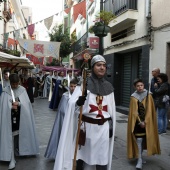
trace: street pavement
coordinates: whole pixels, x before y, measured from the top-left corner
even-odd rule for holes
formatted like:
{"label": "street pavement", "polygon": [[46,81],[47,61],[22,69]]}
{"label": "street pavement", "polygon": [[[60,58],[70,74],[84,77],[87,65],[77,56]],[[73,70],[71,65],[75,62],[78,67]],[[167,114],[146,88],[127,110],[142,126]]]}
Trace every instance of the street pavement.
{"label": "street pavement", "polygon": [[[53,170],[54,162],[54,160],[49,160],[43,157],[46,149],[51,132],[52,128],[56,115],[56,111],[51,110],[48,108],[49,102],[45,99],[35,99],[33,106],[34,113],[35,117],[36,128],[39,140],[39,142],[40,154],[36,156],[22,157],[16,157],[17,164],[15,170]],[[126,143],[127,121],[128,116],[117,112],[116,131],[115,136],[114,151],[112,165],[112,170],[135,170],[136,161],[135,159],[131,160],[128,160],[126,154]],[[146,155],[146,151],[143,152],[143,157],[146,161],[146,164],[143,165],[143,169],[146,170],[170,170],[170,132],[169,129],[166,135],[159,135],[161,147],[161,155],[157,155],[148,157]],[[8,162],[0,162],[0,170],[7,170],[8,168]]]}

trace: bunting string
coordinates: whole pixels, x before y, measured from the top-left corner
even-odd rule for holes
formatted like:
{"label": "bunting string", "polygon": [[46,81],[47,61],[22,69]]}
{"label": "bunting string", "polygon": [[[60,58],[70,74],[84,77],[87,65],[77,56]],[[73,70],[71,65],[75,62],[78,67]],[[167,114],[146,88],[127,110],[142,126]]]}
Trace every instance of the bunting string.
{"label": "bunting string", "polygon": [[[13,31],[2,34],[1,35],[5,38],[9,36],[9,34],[13,33],[14,38],[16,39],[20,38],[20,30],[23,31],[21,30],[26,30],[27,28],[28,33],[30,36],[31,37],[33,35],[35,26],[36,24],[41,23],[44,21],[44,23],[45,27],[49,30],[53,22],[54,15],[55,16],[61,15],[59,16],[61,16],[64,11],[67,16],[70,12],[72,7],[73,8],[76,8],[78,4],[83,5],[81,4],[85,3],[86,0],[85,0],[81,2],[77,4],[76,4],[69,8],[67,8],[55,14],[43,19],[44,20],[36,21],[36,22],[26,26]],[[85,17],[84,13],[81,13],[84,11],[80,10],[77,12],[81,14]],[[75,12],[73,15],[77,15]]]}

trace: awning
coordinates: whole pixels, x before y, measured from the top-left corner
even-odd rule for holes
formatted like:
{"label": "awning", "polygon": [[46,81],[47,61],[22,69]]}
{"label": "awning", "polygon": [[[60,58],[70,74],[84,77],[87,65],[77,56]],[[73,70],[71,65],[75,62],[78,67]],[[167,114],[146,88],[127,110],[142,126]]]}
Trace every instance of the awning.
{"label": "awning", "polygon": [[42,70],[45,71],[59,71],[57,72],[64,71],[65,72],[69,70],[70,72],[70,70],[73,71],[79,71],[79,69],[67,68],[60,66],[42,66]]}
{"label": "awning", "polygon": [[16,66],[17,68],[20,67],[25,68],[34,69],[35,67],[33,63],[34,62],[31,62],[28,58],[22,57],[16,57],[12,55],[7,54],[2,52],[0,52],[0,67],[9,67],[13,66],[12,67]]}
{"label": "awning", "polygon": [[71,59],[76,60],[74,59],[79,60],[83,60],[84,59],[83,56],[86,52],[87,53],[91,55],[92,56],[96,55],[97,53],[98,55],[99,50],[97,49],[93,49],[87,48],[85,49],[71,58]]}

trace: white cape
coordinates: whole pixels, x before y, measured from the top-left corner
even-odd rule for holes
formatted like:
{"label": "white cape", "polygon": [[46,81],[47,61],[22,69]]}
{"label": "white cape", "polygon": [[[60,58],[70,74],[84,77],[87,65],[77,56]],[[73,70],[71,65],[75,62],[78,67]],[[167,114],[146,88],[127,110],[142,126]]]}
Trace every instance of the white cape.
{"label": "white cape", "polygon": [[[75,138],[78,121],[78,116],[79,115],[75,114],[75,103],[77,100],[79,96],[81,96],[82,93],[81,88],[80,86],[77,86],[66,107],[68,111],[64,118],[63,127],[61,133],[59,144],[54,166],[54,170],[72,170],[73,159],[74,155],[75,144],[74,140]],[[114,94],[112,92],[109,96],[108,94],[109,100],[108,101],[110,102],[108,106],[108,111],[112,118],[113,122],[113,137],[108,140],[110,140],[109,151],[109,164],[108,162],[107,170],[111,170],[112,159],[114,142],[115,127],[116,121],[116,115],[114,98]],[[96,169],[95,166],[90,166],[86,164],[85,166],[85,170],[94,170]],[[90,93],[88,93],[87,98],[89,94]]]}

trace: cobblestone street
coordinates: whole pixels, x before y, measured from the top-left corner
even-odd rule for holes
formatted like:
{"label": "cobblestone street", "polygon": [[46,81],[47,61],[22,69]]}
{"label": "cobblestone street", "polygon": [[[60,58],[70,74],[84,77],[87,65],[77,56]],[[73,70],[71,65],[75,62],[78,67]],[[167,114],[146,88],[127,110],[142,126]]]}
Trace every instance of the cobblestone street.
{"label": "cobblestone street", "polygon": [[[49,139],[56,114],[56,111],[53,111],[48,108],[48,103],[47,99],[35,99],[35,103],[33,105],[34,113],[35,117],[36,125],[39,141],[40,154],[36,156],[30,157],[16,157],[17,164],[15,170],[53,170],[54,162],[53,160],[47,160],[44,156],[44,155],[47,145]],[[132,161],[127,160],[126,155],[126,139],[127,115],[122,115],[124,114],[117,113],[116,135],[115,140],[113,160],[112,165],[112,169],[119,170],[135,170],[136,160],[130,160]],[[146,164],[144,164],[143,169],[146,170],[169,170],[170,164],[170,157],[169,155],[170,151],[170,147],[169,143],[170,139],[170,131],[165,135],[161,135],[160,137],[161,149],[162,154],[159,156],[158,155],[150,157],[146,157],[146,153],[144,150],[144,159],[146,160]],[[7,170],[8,168],[8,162],[0,162],[0,170]]]}

